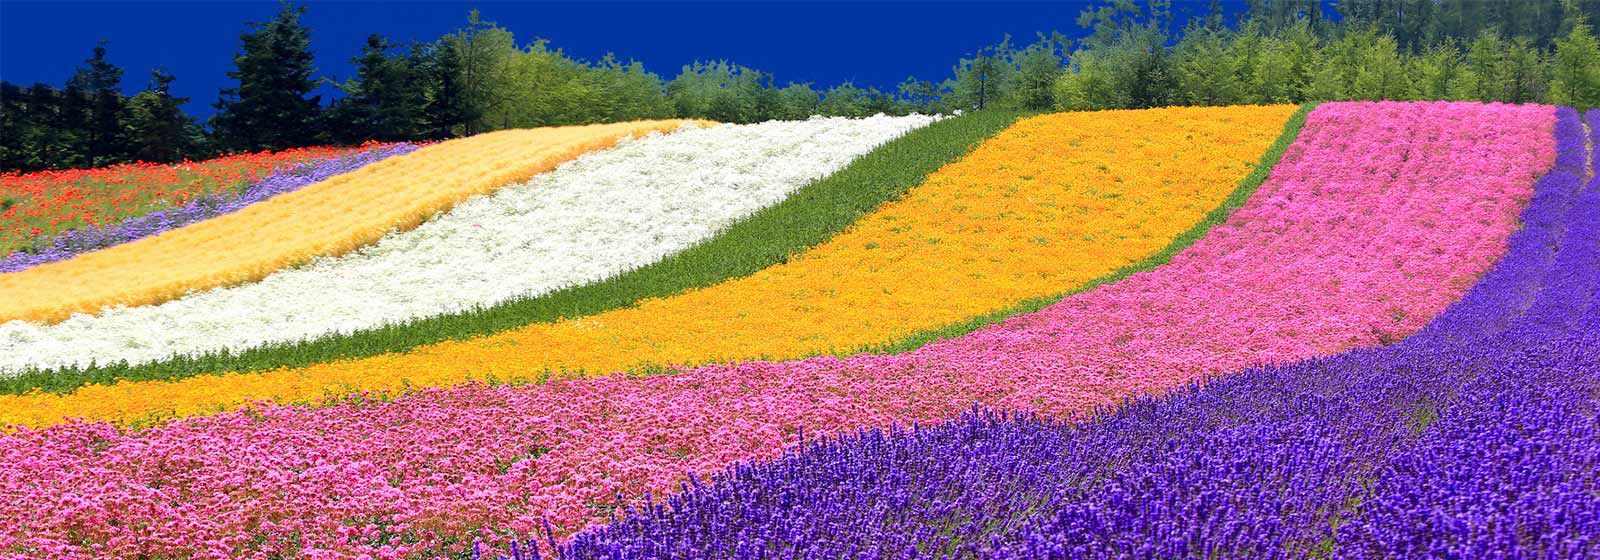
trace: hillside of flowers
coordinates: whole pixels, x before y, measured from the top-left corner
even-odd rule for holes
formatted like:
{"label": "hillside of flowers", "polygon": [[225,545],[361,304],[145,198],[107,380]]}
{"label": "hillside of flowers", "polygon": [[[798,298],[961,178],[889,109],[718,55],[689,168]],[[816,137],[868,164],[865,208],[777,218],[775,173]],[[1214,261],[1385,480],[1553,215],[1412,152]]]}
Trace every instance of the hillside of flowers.
{"label": "hillside of flowers", "polygon": [[[728,124],[678,120],[505,130],[429,144],[371,144],[285,155],[223,179],[145,178],[123,166],[57,180],[45,173],[5,177],[40,197],[97,195],[93,222],[69,201],[26,201],[14,208],[63,215],[55,230],[25,231],[0,267],[0,558],[587,558],[1600,557],[1600,330],[1600,112],[1550,106],[1445,102],[1335,102],[1030,114],[995,111]],[[123,204],[111,180],[150,185]]]}
{"label": "hillside of flowers", "polygon": [[346,153],[348,149],[316,147],[281,151],[242,154],[203,161],[164,165],[146,164],[127,164],[94,169],[49,171],[26,173],[9,172],[0,175],[0,250],[6,259],[5,272],[21,269],[13,260],[19,254],[37,253],[54,243],[58,236],[97,226],[110,226],[151,212],[180,206],[204,194],[228,197],[240,186],[293,167],[314,164],[325,158]]}
{"label": "hillside of flowers", "polygon": [[0,321],[58,322],[76,313],[95,313],[107,307],[157,304],[193,291],[254,281],[274,271],[325,256],[336,256],[372,242],[394,229],[406,229],[472,195],[481,194],[550,169],[583,153],[609,146],[622,137],[653,131],[669,131],[693,122],[672,120],[496,132],[445,142],[380,162],[244,208],[181,228],[0,277],[0,292],[10,296],[0,301]]}
{"label": "hillside of flowers", "polygon": [[[847,232],[749,276],[606,313],[551,323],[540,323],[473,340],[442,343],[407,352],[285,370],[84,387],[69,395],[36,397],[7,420],[69,416],[126,421],[167,413],[186,415],[262,399],[297,402],[357,391],[392,392],[411,387],[446,386],[466,380],[580,370],[603,374],[647,364],[692,365],[711,360],[792,357],[890,339],[1013,305],[1026,298],[1059,293],[1156,251],[1218,203],[1260,158],[1294,107],[1171,110],[1144,112],[1143,118],[1173,120],[1172,135],[1220,137],[1229,121],[1263,120],[1255,145],[1218,143],[1215,154],[1180,142],[1149,143],[1150,159],[1130,159],[1116,166],[1111,154],[1137,140],[1099,133],[1122,128],[1072,114],[1026,119],[974,149],[970,155],[931,174],[924,183],[860,219]],[[1103,180],[1130,190],[1061,189],[1052,178],[1098,168],[1129,175]],[[1074,142],[1105,151],[1071,158],[1036,156],[1042,145],[1065,146]],[[992,197],[987,205],[975,194],[988,189],[986,180],[1016,181],[1017,196]],[[1081,211],[1101,217],[1097,220],[1064,219]],[[915,271],[927,277],[917,282],[897,281]],[[1197,171],[1204,166],[1219,167],[1218,178]],[[1128,134],[1147,139],[1151,134],[1134,127]],[[1035,221],[1055,224],[1057,229],[1030,227]],[[1175,184],[1175,193],[1149,186]],[[1192,164],[1159,166],[1170,159]],[[783,302],[772,306],[752,305],[756,301]],[[722,349],[741,348],[742,356]]]}
{"label": "hillside of flowers", "polygon": [[[253,283],[192,293],[159,305],[124,307],[93,315],[82,314],[50,326],[16,322],[0,329],[0,337],[16,344],[17,351],[0,359],[0,372],[108,362],[141,363],[179,355],[241,350],[278,342],[293,341],[497,304],[512,298],[538,296],[566,286],[596,281],[659,259],[700,242],[731,223],[773,203],[885,141],[934,120],[918,116],[851,120],[838,118],[709,128],[643,138],[614,149],[585,155],[553,171],[459,205],[411,231],[392,235],[347,255],[320,259],[308,266],[282,270]],[[318,294],[319,313],[308,318],[286,303],[305,293]]]}
{"label": "hillside of flowers", "polygon": [[238,211],[254,203],[313,184],[392,156],[408,153],[417,149],[414,144],[383,145],[287,167],[242,188],[200,194],[179,206],[156,210],[118,222],[83,227],[66,231],[47,241],[43,248],[15,251],[0,260],[0,272],[15,272],[42,264],[65,260],[78,255],[155,235],[213,217]]}
{"label": "hillside of flowers", "polygon": [[[621,523],[577,537],[563,558],[812,557],[905,557],[904,551],[990,558],[1181,557],[1204,551],[1251,558],[1592,557],[1600,553],[1600,425],[1595,418],[1600,372],[1600,183],[1594,176],[1595,148],[1574,110],[1561,109],[1556,129],[1557,167],[1540,180],[1499,265],[1421,331],[1392,346],[1354,350],[1283,366],[1249,368],[1214,382],[1132,400],[1081,424],[1037,414],[980,409],[941,425],[879,429],[807,442],[773,463],[740,466],[705,482],[692,480],[685,493],[630,510]],[[1600,124],[1600,112],[1589,112],[1589,127]]]}

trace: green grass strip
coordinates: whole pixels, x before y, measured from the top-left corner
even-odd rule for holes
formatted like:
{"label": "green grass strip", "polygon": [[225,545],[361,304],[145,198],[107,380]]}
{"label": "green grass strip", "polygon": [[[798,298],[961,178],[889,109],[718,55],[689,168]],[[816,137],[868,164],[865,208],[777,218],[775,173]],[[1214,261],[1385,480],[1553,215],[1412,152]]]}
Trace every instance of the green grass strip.
{"label": "green grass strip", "polygon": [[110,384],[119,381],[174,380],[200,375],[268,370],[407,351],[418,346],[497,333],[531,324],[591,315],[752,274],[824,242],[885,203],[899,198],[933,172],[967,153],[1026,114],[1017,112],[980,111],[934,123],[880,146],[839,171],[802,188],[778,204],[762,210],[707,241],[665,259],[602,281],[459,314],[437,316],[397,325],[299,342],[259,347],[237,353],[224,352],[129,366],[124,363],[55,370],[32,371],[0,381],[0,394],[23,394],[36,390],[64,395],[89,384]]}
{"label": "green grass strip", "polygon": [[1008,309],[999,310],[956,323],[917,332],[899,340],[831,352],[841,357],[863,353],[893,354],[911,351],[938,341],[959,337],[1012,316],[1037,312],[1070,296],[1112,283],[1133,274],[1153,269],[1169,262],[1174,255],[1191,246],[1214,227],[1225,222],[1232,213],[1244,205],[1268,177],[1288,147],[1298,136],[1305,123],[1306,117],[1317,104],[1305,104],[1287,120],[1280,135],[1264,154],[1252,170],[1219,206],[1210,211],[1201,221],[1175,238],[1160,251],[1142,260],[1090,281],[1075,289],[1056,295],[1028,299]]}

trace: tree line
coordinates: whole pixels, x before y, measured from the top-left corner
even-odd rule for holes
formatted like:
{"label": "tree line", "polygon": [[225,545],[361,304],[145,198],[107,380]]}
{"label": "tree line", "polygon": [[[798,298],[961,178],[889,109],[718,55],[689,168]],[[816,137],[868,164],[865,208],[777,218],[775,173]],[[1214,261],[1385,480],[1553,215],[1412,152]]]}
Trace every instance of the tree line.
{"label": "tree line", "polygon": [[1232,23],[1218,11],[1194,20],[1174,34],[1169,1],[1120,0],[1081,15],[1078,23],[1092,31],[1069,56],[1053,87],[1054,108],[1065,110],[1137,108],[1173,105],[1215,105],[1343,100],[1444,100],[1573,105],[1582,108],[1600,106],[1600,47],[1588,22],[1600,7],[1595,0],[1536,0],[1496,2],[1477,0],[1342,0],[1335,5],[1339,19],[1329,18],[1317,0],[1256,0]]}
{"label": "tree line", "polygon": [[143,91],[128,97],[120,91],[123,70],[107,62],[104,42],[62,87],[0,83],[0,169],[24,171],[98,166],[131,161],[166,162],[230,152],[379,141],[434,140],[510,128],[680,117],[742,123],[816,115],[855,116],[986,109],[1075,110],[1359,99],[1503,101],[1600,106],[1600,47],[1588,22],[1600,9],[1600,0],[1338,0],[1249,0],[1246,10],[1230,17],[1216,5],[1178,29],[1171,0],[1108,0],[1083,11],[1076,23],[1087,35],[1075,41],[1058,32],[1039,34],[1025,45],[1008,37],[957,60],[948,75],[937,81],[908,78],[889,91],[847,82],[822,89],[810,83],[779,83],[773,74],[727,61],[696,61],[667,80],[635,61],[577,59],[541,40],[519,45],[512,32],[470,12],[467,24],[431,42],[397,45],[381,35],[368,36],[351,78],[334,84],[343,95],[325,104],[315,92],[325,79],[316,77],[303,8],[287,5],[270,21],[248,24],[228,75],[236,84],[219,92],[215,113],[204,125],[180,109],[189,100],[170,95],[172,76],[157,68]]}

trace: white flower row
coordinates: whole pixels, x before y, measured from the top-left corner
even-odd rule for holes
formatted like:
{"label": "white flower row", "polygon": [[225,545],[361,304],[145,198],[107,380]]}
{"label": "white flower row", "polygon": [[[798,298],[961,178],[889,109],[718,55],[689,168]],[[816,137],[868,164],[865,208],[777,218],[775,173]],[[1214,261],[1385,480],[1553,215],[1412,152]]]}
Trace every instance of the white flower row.
{"label": "white flower row", "polygon": [[108,309],[96,315],[81,314],[54,325],[14,321],[0,326],[0,376],[24,370],[125,361],[135,364],[223,350],[233,351],[354,331],[487,306],[601,280],[656,261],[712,237],[721,230],[843,166],[881,144],[936,119],[915,115],[907,117],[833,118],[691,129],[624,142],[615,148],[586,155],[524,183],[469,200],[410,231],[391,234],[363,250],[276,273],[256,283],[195,293],[160,305]]}

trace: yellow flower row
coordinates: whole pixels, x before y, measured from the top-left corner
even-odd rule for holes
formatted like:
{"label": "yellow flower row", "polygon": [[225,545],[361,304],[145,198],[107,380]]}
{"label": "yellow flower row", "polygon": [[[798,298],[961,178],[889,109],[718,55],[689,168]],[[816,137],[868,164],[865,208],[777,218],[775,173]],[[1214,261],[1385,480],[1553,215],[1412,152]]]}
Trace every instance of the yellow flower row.
{"label": "yellow flower row", "polygon": [[210,412],[259,399],[299,402],[357,391],[389,392],[412,387],[451,385],[468,379],[537,378],[542,371],[601,373],[653,366],[755,359],[787,359],[881,343],[1071,289],[1155,253],[1221,203],[1275,139],[1295,106],[1175,108],[1109,113],[1065,113],[1025,119],[928,177],[926,181],[820,246],[751,276],[594,316],[533,325],[478,339],[421,347],[410,352],[321,364],[301,369],[86,387],[65,396],[40,394],[0,397],[0,422],[39,426],[67,416],[127,421]]}
{"label": "yellow flower row", "polygon": [[258,280],[270,273],[321,256],[339,255],[373,242],[391,230],[412,228],[424,219],[467,198],[530,178],[584,153],[611,146],[619,137],[676,129],[687,121],[669,120],[494,132],[432,145],[407,155],[394,157],[248,207],[243,210],[155,236],[0,277],[0,323],[18,319],[53,323],[80,311],[92,313],[109,306],[157,304],[189,292]]}

